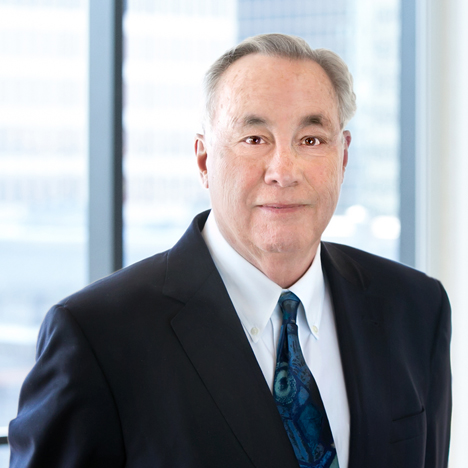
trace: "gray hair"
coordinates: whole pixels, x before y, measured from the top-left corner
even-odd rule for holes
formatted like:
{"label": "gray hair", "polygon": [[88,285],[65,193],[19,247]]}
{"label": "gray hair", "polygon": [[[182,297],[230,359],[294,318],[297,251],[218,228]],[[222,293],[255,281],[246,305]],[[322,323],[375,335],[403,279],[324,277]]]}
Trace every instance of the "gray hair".
{"label": "gray hair", "polygon": [[216,92],[221,78],[225,71],[235,62],[245,56],[252,54],[259,54],[268,56],[288,58],[294,60],[312,60],[322,67],[331,81],[337,95],[341,128],[347,124],[356,112],[356,98],[353,88],[353,79],[345,62],[335,53],[330,50],[322,48],[313,50],[304,39],[294,36],[274,33],[254,36],[246,39],[236,46],[224,53],[220,58],[216,60],[207,72],[204,79],[205,95],[205,122],[210,122],[213,115],[216,97]]}

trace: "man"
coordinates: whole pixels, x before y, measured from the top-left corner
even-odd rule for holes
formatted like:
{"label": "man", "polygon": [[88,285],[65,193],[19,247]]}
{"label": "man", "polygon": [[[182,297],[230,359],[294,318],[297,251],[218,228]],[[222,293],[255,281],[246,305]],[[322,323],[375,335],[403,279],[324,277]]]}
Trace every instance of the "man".
{"label": "man", "polygon": [[311,50],[302,39],[273,34],[250,38],[220,58],[207,73],[207,112],[204,135],[197,135],[195,146],[202,182],[210,191],[213,211],[199,215],[174,248],[106,277],[64,300],[49,311],[40,332],[36,365],[23,385],[18,416],[10,425],[11,467],[242,467],[438,468],[447,467],[450,414],[450,314],[448,300],[440,283],[414,270],[348,247],[319,241],[335,209],[347,162],[351,135],[343,128],[355,111],[352,80],[345,64],[331,51]]}

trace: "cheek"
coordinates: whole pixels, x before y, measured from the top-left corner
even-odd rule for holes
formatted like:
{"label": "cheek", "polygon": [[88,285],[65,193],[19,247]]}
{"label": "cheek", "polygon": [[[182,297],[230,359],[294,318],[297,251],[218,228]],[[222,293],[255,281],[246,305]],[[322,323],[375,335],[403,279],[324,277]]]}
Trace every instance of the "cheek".
{"label": "cheek", "polygon": [[339,193],[342,180],[342,168],[337,161],[333,163],[324,165],[318,165],[313,171],[309,172],[310,185],[316,189],[323,201],[328,200],[334,203]]}
{"label": "cheek", "polygon": [[251,158],[245,158],[230,150],[224,148],[217,154],[220,155],[213,159],[209,169],[213,181],[217,186],[218,195],[224,198],[228,197],[230,201],[235,202],[235,201],[244,200],[250,197],[262,180],[262,173],[261,164],[254,164]]}
{"label": "cheek", "polygon": [[239,165],[226,165],[225,176],[222,195],[228,204],[230,209],[237,212],[241,212],[244,208],[249,206],[255,199],[257,185],[253,176],[253,171],[246,170],[245,166]]}
{"label": "cheek", "polygon": [[328,177],[328,187],[330,194],[332,198],[336,198],[336,197],[339,193],[341,185],[342,177],[340,169],[338,165],[335,165],[330,169]]}
{"label": "cheek", "polygon": [[210,191],[212,202],[222,206],[223,211],[235,211],[239,208],[242,201],[246,196],[247,190],[246,183],[248,183],[248,175],[236,156],[227,152],[219,153],[217,157],[213,158],[208,166],[208,174]]}
{"label": "cheek", "polygon": [[339,186],[341,182],[342,178],[342,168],[338,163],[332,167],[330,171],[330,185],[334,187]]}

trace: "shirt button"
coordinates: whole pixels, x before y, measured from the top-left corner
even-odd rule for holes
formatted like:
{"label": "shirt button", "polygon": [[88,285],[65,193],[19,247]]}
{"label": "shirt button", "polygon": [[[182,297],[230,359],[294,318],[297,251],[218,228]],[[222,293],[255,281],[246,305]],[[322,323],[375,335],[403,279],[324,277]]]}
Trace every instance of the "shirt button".
{"label": "shirt button", "polygon": [[251,334],[254,336],[256,336],[259,332],[258,328],[257,327],[253,327],[251,330]]}
{"label": "shirt button", "polygon": [[314,325],[312,328],[313,332],[316,334],[318,334],[319,330],[317,326]]}

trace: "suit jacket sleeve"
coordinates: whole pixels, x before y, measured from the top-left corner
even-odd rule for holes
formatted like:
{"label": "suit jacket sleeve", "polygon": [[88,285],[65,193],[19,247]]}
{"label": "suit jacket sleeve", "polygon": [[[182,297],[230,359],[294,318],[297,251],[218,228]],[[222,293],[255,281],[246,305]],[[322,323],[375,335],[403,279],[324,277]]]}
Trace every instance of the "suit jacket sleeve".
{"label": "suit jacket sleeve", "polygon": [[429,392],[426,409],[427,419],[426,459],[425,468],[439,467],[443,468],[447,467],[450,435],[451,409],[451,380],[450,357],[451,319],[449,301],[446,292],[439,282],[441,293],[441,301],[439,321],[431,355],[431,370]]}
{"label": "suit jacket sleeve", "polygon": [[121,427],[115,404],[104,374],[81,329],[67,309],[61,306],[56,306],[49,311],[39,333],[36,362],[35,366],[25,381],[21,392],[18,415],[16,419],[11,422],[9,430],[9,440],[11,451],[10,468],[20,467],[67,467],[117,467],[124,466],[125,460]]}

